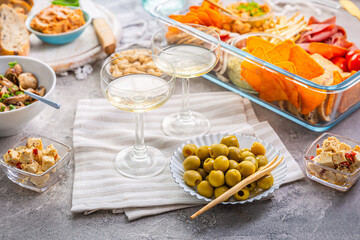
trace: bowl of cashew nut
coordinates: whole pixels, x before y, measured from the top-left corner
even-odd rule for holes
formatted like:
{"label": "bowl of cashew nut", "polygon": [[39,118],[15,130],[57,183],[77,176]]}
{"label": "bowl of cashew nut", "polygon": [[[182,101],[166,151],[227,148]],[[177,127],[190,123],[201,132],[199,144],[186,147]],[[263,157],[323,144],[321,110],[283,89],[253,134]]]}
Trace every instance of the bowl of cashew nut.
{"label": "bowl of cashew nut", "polygon": [[[137,48],[135,49],[129,49],[121,51],[115,53],[110,56],[110,60],[113,60],[109,68],[109,71],[112,76],[116,78],[129,74],[149,74],[159,76],[163,73],[158,68],[150,55],[152,54],[150,49],[144,49]],[[145,55],[140,54],[149,54],[149,56]]]}

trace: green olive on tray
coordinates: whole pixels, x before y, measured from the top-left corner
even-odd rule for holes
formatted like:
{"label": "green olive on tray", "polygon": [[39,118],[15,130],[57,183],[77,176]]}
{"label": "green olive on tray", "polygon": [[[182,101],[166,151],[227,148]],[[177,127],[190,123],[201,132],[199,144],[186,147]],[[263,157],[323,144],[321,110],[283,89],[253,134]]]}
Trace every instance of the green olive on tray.
{"label": "green olive on tray", "polygon": [[[183,149],[184,160],[183,165],[185,172],[183,177],[186,184],[191,187],[196,187],[197,192],[201,195],[208,198],[216,198],[238,183],[242,180],[263,168],[268,162],[266,155],[266,150],[263,144],[259,142],[255,142],[248,148],[239,148],[240,144],[236,136],[233,135],[223,136],[220,143],[215,143],[210,146],[197,146],[194,144],[186,144]],[[261,192],[270,188],[274,182],[273,175],[269,174],[249,184],[241,190],[234,194],[232,198],[238,201],[243,201]]]}

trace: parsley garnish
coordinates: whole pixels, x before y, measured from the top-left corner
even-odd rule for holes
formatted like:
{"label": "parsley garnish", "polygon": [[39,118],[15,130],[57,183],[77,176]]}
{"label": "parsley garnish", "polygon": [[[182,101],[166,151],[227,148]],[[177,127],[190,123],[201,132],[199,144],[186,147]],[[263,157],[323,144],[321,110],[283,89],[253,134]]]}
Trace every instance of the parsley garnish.
{"label": "parsley garnish", "polygon": [[13,68],[17,63],[17,61],[12,61],[14,62],[9,62],[8,64],[10,68]]}
{"label": "parsley garnish", "polygon": [[17,108],[11,104],[10,105],[9,104],[10,110],[15,110]]}
{"label": "parsley garnish", "polygon": [[3,112],[5,110],[5,106],[2,106],[1,108],[1,112]]}

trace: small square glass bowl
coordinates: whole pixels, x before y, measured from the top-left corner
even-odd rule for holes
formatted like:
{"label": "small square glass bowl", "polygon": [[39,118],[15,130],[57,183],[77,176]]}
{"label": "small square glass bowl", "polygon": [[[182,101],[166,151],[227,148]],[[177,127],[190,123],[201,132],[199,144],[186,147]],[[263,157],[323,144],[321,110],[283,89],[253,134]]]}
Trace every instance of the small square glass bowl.
{"label": "small square glass bowl", "polygon": [[[61,159],[56,162],[56,164],[42,174],[35,174],[24,171],[6,163],[3,158],[4,153],[1,155],[0,164],[1,167],[9,179],[13,182],[25,188],[38,192],[43,192],[60,180],[64,174],[66,170],[66,166],[68,165],[71,154],[71,148],[67,145],[51,139],[41,136],[30,136],[32,137],[41,138],[44,148],[45,148],[51,144],[55,147]],[[13,148],[20,146],[25,146],[27,142],[28,136],[19,141]]]}
{"label": "small square glass bowl", "polygon": [[307,151],[304,159],[306,174],[310,179],[337,190],[345,192],[351,188],[353,184],[357,181],[360,176],[360,167],[355,172],[351,173],[347,173],[340,171],[334,169],[323,165],[316,162],[311,159],[316,156],[316,152],[317,148],[322,146],[323,141],[329,137],[333,136],[337,138],[341,142],[343,142],[349,145],[353,148],[358,144],[360,147],[360,143],[345,137],[331,133],[324,133],[316,139],[311,145]]}

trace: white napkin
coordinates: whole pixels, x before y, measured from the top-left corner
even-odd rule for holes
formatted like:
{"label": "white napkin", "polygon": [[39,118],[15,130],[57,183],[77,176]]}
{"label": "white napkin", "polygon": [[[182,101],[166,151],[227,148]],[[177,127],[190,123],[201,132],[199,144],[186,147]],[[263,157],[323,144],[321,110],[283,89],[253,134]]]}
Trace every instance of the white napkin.
{"label": "white napkin", "polygon": [[[116,155],[121,149],[132,145],[134,140],[134,118],[133,114],[116,109],[103,99],[79,100],[74,126],[74,148],[75,170],[72,206],[71,211],[90,213],[102,209],[108,209],[117,212],[124,212],[130,220],[146,216],[204,203],[204,202],[188,194],[174,182],[168,167],[160,174],[150,179],[129,179],[119,174],[113,167],[113,162]],[[193,110],[201,112],[209,119],[212,125],[210,132],[238,132],[250,134],[254,134],[254,129],[249,123],[256,124],[258,121],[249,101],[236,94],[228,92],[218,93],[200,93],[191,95],[191,106]],[[144,117],[145,123],[145,143],[150,146],[155,146],[161,150],[169,160],[171,155],[184,140],[166,136],[161,132],[161,122],[165,116],[178,110],[181,105],[181,95],[174,95],[165,105],[154,111],[146,113]],[[266,123],[257,124],[263,135],[276,143],[279,150],[283,147],[283,152],[288,154],[287,160],[289,170],[288,174],[295,176],[291,181],[303,177],[302,173],[297,164],[288,153],[275,133],[269,133],[272,128]],[[292,168],[294,174],[289,173]]]}

